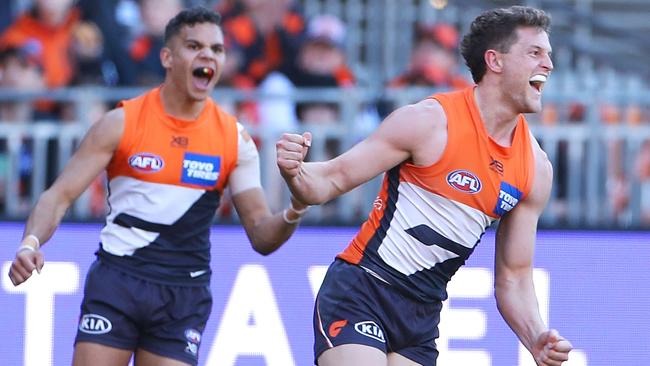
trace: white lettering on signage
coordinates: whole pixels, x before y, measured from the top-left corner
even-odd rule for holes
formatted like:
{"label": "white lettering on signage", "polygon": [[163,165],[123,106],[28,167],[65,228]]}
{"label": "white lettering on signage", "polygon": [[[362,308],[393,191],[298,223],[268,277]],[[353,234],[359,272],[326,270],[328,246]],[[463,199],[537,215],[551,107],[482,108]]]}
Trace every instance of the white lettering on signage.
{"label": "white lettering on signage", "polygon": [[[211,347],[206,365],[236,365],[239,356],[263,356],[267,366],[291,366],[295,365],[289,343],[276,301],[268,274],[264,266],[250,264],[240,267],[231,293],[226,304],[215,339]],[[309,325],[305,325],[306,332],[310,329]]]}
{"label": "white lettering on signage", "polygon": [[[40,274],[34,273],[28,281],[14,288],[7,274],[12,262],[5,262],[2,267],[2,286],[5,291],[11,294],[25,294],[25,327],[24,331],[25,337],[23,353],[24,357],[23,366],[30,366],[51,365],[53,360],[53,347],[54,301],[55,295],[68,294],[75,294],[79,287],[79,270],[76,263],[68,262],[47,262],[42,269]],[[15,330],[15,334],[20,334],[19,330]]]}
{"label": "white lettering on signage", "polygon": [[[240,357],[263,357],[267,366],[296,366],[266,267],[260,265],[246,264],[240,267],[218,325],[218,329],[209,350],[205,366],[226,365],[236,365]],[[25,337],[23,353],[23,366],[35,366],[53,363],[54,296],[65,294],[77,295],[81,291],[78,264],[66,262],[47,262],[40,275],[36,274],[25,283],[15,288],[7,275],[2,276],[2,287],[8,294],[25,294]],[[463,267],[455,275],[448,287],[449,298],[443,306],[440,325],[440,338],[436,341],[440,352],[439,363],[480,366],[492,366],[491,356],[488,349],[449,349],[451,339],[480,340],[487,335],[488,314],[484,309],[466,307],[454,308],[455,301],[462,299],[488,299],[493,297],[493,271],[487,268]],[[533,274],[540,312],[544,321],[548,324],[550,292],[550,277],[546,270],[535,268]],[[314,299],[326,273],[327,266],[316,265],[308,268],[307,276]],[[588,358],[584,351],[575,348],[563,366],[588,366]],[[523,345],[519,344],[518,366],[535,366],[534,360]],[[359,325],[362,332],[379,336],[380,328],[374,329],[371,324]],[[103,330],[107,324],[88,321],[87,328]],[[2,273],[8,273],[11,262],[3,262]],[[311,333],[311,324],[304,324],[305,332]]]}

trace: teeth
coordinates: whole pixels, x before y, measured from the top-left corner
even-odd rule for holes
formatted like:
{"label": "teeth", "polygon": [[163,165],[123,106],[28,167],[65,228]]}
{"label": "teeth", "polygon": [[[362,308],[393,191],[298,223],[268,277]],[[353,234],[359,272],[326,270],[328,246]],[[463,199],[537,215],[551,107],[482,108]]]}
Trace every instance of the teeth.
{"label": "teeth", "polygon": [[193,73],[196,76],[203,76],[212,77],[212,76],[214,73],[215,72],[211,69],[207,67],[201,67],[196,69],[195,69]]}
{"label": "teeth", "polygon": [[547,76],[540,74],[536,74],[538,75],[535,75],[528,80],[531,82],[538,82],[543,83],[547,81]]}

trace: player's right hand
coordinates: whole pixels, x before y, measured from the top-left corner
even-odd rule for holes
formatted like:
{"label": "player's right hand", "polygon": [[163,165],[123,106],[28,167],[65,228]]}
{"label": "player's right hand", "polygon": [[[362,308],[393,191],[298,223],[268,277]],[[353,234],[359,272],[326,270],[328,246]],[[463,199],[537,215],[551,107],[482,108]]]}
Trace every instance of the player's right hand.
{"label": "player's right hand", "polygon": [[276,143],[277,163],[282,176],[289,179],[295,177],[299,174],[302,164],[310,146],[312,137],[310,132],[306,132],[301,135],[285,133]]}
{"label": "player's right hand", "polygon": [[15,287],[29,279],[35,269],[39,274],[44,264],[44,258],[43,253],[39,250],[34,250],[22,249],[17,252],[14,260],[11,265],[10,269],[9,276]]}
{"label": "player's right hand", "polygon": [[553,329],[546,331],[539,335],[534,346],[533,353],[537,365],[542,366],[561,366],[563,362],[567,361],[569,357],[569,353],[573,347],[569,341],[560,336],[557,330]]}

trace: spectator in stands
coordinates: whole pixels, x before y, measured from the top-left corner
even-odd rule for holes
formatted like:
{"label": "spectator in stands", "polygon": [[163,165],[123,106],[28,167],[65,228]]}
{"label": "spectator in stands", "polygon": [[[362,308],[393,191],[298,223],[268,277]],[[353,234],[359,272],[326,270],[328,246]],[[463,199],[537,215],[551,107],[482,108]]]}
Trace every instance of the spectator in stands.
{"label": "spectator in stands", "polygon": [[[36,92],[45,90],[45,81],[42,68],[37,58],[30,54],[30,47],[18,48],[13,46],[0,51],[0,88],[11,89],[22,92]],[[0,122],[9,123],[28,123],[34,120],[49,117],[34,108],[41,102],[21,101],[6,101],[0,103]],[[32,141],[23,138],[19,153],[18,164],[18,190],[20,198],[27,198],[30,192],[31,176],[33,168],[32,150]],[[0,170],[0,192],[5,193],[3,187],[9,174],[6,140],[0,144],[0,165],[5,168]],[[25,199],[21,199],[20,204],[26,207],[29,201]],[[5,201],[3,196],[0,200]]]}
{"label": "spectator in stands", "polygon": [[645,140],[642,144],[638,155],[635,162],[635,173],[639,180],[640,188],[640,192],[641,214],[640,221],[642,225],[650,225],[650,140]]}
{"label": "spectator in stands", "polygon": [[73,61],[75,69],[75,73],[70,85],[112,85],[113,83],[106,78],[105,65],[106,61],[104,57],[104,40],[101,31],[96,24],[86,21],[81,21],[73,28],[70,50],[73,56]]}
{"label": "spectator in stands", "polygon": [[253,84],[257,85],[272,71],[285,69],[295,57],[305,30],[305,22],[302,15],[293,4],[293,0],[241,0],[226,3],[228,5],[223,24],[227,42],[241,50],[243,57],[239,70],[239,74],[250,79]]}
{"label": "spectator in stands", "polygon": [[[352,87],[355,83],[354,75],[346,63],[344,48],[345,32],[345,26],[337,17],[330,15],[320,15],[310,21],[308,27],[305,41],[301,45],[295,63],[288,73],[289,78],[296,87]],[[336,104],[317,102],[309,102],[297,104],[297,116],[303,123],[334,123],[340,120],[339,110]]]}
{"label": "spectator in stands", "polygon": [[133,38],[137,34],[135,30],[140,30],[142,26],[139,10],[136,0],[78,0],[78,5],[82,12],[84,18],[96,24],[102,32],[104,57],[106,62],[102,66],[106,85],[131,85],[136,78],[135,66],[129,55],[129,47]]}
{"label": "spectator in stands", "polygon": [[[21,48],[15,47],[4,48],[0,52],[0,87],[13,89],[19,91],[28,91],[37,92],[45,89],[45,81],[42,68],[38,57],[31,52],[31,47],[25,46]],[[4,102],[0,103],[0,121],[11,122],[29,122],[37,118],[34,103],[27,101],[21,101],[19,102]]]}
{"label": "spectator in stands", "polygon": [[141,18],[144,26],[143,33],[134,39],[129,48],[129,53],[131,60],[135,66],[135,80],[132,82],[137,85],[156,85],[163,81],[165,74],[165,70],[160,63],[160,51],[164,45],[164,32],[166,23],[183,8],[182,0],[141,0],[139,3]]}
{"label": "spectator in stands", "polygon": [[38,55],[39,61],[43,65],[47,87],[54,88],[65,86],[70,83],[74,75],[73,60],[71,59],[70,48],[73,30],[80,18],[80,12],[73,6],[74,0],[34,0],[34,7],[29,11],[21,15],[0,37],[0,46],[29,47],[34,54]]}
{"label": "spectator in stands", "polygon": [[431,25],[419,24],[415,33],[414,44],[406,71],[391,81],[388,87],[422,86],[449,89],[460,89],[470,85],[467,79],[458,72],[459,59],[458,54],[458,43],[459,37],[457,29],[451,25],[443,23],[439,23]]}

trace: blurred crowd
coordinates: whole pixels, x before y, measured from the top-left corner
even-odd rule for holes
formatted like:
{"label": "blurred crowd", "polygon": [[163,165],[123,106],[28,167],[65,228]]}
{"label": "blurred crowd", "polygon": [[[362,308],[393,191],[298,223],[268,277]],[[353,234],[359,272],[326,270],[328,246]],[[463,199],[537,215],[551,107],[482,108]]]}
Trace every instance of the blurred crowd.
{"label": "blurred crowd", "polygon": [[[153,87],[163,80],[165,72],[159,60],[165,25],[182,7],[204,2],[184,0],[16,0],[0,2],[0,87],[29,92],[79,86]],[[347,30],[344,21],[329,13],[307,18],[294,0],[222,0],[208,3],[221,14],[227,52],[227,58],[219,85],[247,91],[254,90],[271,93],[290,93],[297,88],[351,88],[364,85],[366,81],[354,74],[362,65],[351,65],[346,58]],[[439,23],[417,24],[408,63],[402,72],[385,81],[388,90],[415,86],[442,89],[458,89],[472,84],[459,58],[459,31],[453,24]],[[245,124],[256,127],[265,126],[281,131],[342,123],[340,104],[315,100],[295,102],[283,99],[247,100],[225,106]],[[45,120],[74,121],[77,115],[74,104],[40,100],[0,102],[0,122],[5,123],[26,123]],[[607,145],[608,165],[607,198],[618,215],[628,210],[630,201],[629,175],[625,169],[623,148],[618,140]],[[538,123],[549,125],[584,122],[587,112],[582,104],[547,104]],[[646,223],[650,223],[650,142],[645,142],[634,160],[633,174],[641,180],[648,200],[644,214]],[[608,124],[641,124],[645,114],[639,107],[618,108],[614,105],[604,105],[599,113]],[[386,101],[380,101],[373,105],[355,112],[366,131],[373,129],[388,113],[398,106]],[[31,170],[30,141],[25,141],[21,155],[21,195],[28,196]],[[100,217],[104,212],[103,181],[97,181],[92,213]],[[112,103],[102,102],[85,111],[93,121],[111,107]],[[6,173],[6,141],[0,140],[0,172]],[[566,195],[566,187],[559,185],[556,211],[563,212],[562,200]],[[334,155],[340,151],[339,140],[327,142],[327,155]],[[557,176],[568,174],[566,166],[555,167]],[[567,154],[566,147],[560,146],[560,154]],[[48,177],[49,182],[55,176],[53,171]],[[0,185],[6,181],[0,176]]]}

